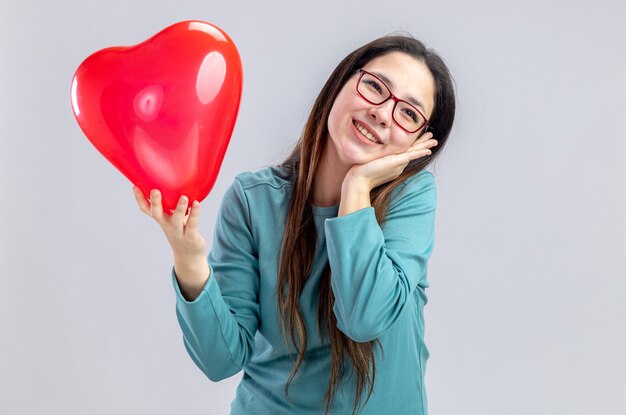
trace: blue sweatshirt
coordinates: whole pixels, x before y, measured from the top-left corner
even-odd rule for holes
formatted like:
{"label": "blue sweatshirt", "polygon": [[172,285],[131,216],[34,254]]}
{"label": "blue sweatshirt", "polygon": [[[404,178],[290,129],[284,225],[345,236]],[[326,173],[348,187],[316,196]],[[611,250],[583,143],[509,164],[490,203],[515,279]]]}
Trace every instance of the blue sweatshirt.
{"label": "blue sweatshirt", "polygon": [[[308,343],[305,360],[290,385],[288,401],[285,397],[284,388],[296,357],[294,346],[286,347],[281,331],[276,301],[277,272],[284,225],[292,190],[286,171],[277,165],[256,172],[239,174],[224,195],[215,226],[212,246],[208,256],[210,277],[199,296],[194,301],[187,301],[182,294],[172,267],[172,276],[176,297],[176,311],[186,349],[195,364],[214,382],[230,377],[243,370],[243,376],[231,406],[231,415],[324,414],[324,395],[328,384],[331,360],[328,339],[322,340],[316,328],[317,305],[321,274],[327,261],[332,269],[331,285],[335,298],[334,311],[339,329],[354,341],[363,342],[379,339],[383,347],[383,353],[375,346],[376,370],[374,392],[360,414],[427,415],[427,403],[424,382],[425,367],[429,353],[424,341],[423,308],[427,301],[427,261],[433,249],[436,190],[433,175],[425,169],[394,190],[383,228],[377,223],[373,206],[337,218],[339,205],[330,207],[312,206],[318,238],[317,250],[311,273],[305,284],[300,299],[300,307],[307,326]],[[331,414],[351,414],[355,395],[355,380],[350,359],[345,357],[345,372],[331,408]],[[368,395],[365,388],[362,400]]]}

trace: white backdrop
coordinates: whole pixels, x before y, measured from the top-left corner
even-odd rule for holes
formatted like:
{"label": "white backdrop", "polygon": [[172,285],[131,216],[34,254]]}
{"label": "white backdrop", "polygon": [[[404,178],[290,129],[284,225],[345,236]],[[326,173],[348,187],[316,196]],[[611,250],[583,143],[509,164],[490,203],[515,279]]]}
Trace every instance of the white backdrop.
{"label": "white backdrop", "polygon": [[209,243],[219,201],[236,174],[281,161],[297,139],[311,105],[331,70],[348,52],[374,38],[398,30],[408,31],[442,54],[454,74],[458,95],[457,122],[443,155],[432,169],[439,187],[435,250],[430,262],[425,338],[432,354],[425,375],[431,414],[486,414],[626,414],[625,254],[626,213],[626,3],[620,0],[503,2],[498,0],[380,1],[252,2],[178,1],[2,1],[0,8],[0,190],[0,266],[0,412],[8,414],[227,414],[240,374],[217,384],[206,379],[186,354],[174,310],[175,299],[170,280],[171,251],[159,226],[137,210],[130,184],[83,136],[70,109],[69,88],[74,69],[92,52],[108,46],[137,44],[175,21],[202,19],[222,27],[238,45],[244,67],[244,89],[238,121],[217,182],[202,208],[201,231]]}

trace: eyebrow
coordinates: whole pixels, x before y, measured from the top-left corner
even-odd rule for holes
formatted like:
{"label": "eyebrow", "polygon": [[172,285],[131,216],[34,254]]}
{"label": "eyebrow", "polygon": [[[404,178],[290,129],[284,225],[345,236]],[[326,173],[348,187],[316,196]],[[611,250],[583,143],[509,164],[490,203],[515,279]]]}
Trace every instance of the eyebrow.
{"label": "eyebrow", "polygon": [[[393,82],[387,77],[383,74],[379,72],[372,71],[370,72],[374,74],[380,78],[387,84],[391,87],[393,87]],[[418,99],[408,96],[407,101],[413,104],[413,105],[421,107],[424,112],[426,111],[424,105]]]}

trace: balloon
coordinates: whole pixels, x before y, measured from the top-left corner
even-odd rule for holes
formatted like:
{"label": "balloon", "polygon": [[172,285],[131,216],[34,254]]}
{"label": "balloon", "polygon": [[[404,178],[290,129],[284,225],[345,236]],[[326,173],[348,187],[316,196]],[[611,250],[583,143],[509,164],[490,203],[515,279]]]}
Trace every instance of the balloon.
{"label": "balloon", "polygon": [[241,97],[242,81],[242,64],[236,46],[223,30],[207,22],[191,20],[173,24],[143,42],[133,46],[105,48],[90,55],[80,64],[73,77],[71,88],[72,110],[81,129],[97,150],[148,197],[152,188],[161,190],[164,210],[167,214],[176,207],[179,197],[184,194],[188,196],[190,203],[194,200],[202,201],[212,189],[223,160],[235,123]]}

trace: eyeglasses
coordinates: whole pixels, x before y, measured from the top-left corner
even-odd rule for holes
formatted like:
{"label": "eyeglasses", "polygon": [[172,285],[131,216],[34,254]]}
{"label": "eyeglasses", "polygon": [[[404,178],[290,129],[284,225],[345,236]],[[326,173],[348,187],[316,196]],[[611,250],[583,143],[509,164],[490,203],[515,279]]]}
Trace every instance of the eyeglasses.
{"label": "eyeglasses", "polygon": [[409,133],[415,133],[423,127],[428,125],[428,120],[421,111],[409,103],[396,97],[390,90],[388,86],[378,77],[362,69],[359,69],[360,75],[357,84],[356,89],[360,96],[371,104],[380,105],[390,99],[394,100],[394,106],[392,112],[392,118],[396,124]]}

